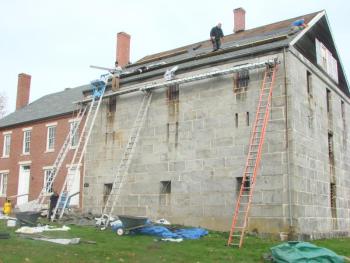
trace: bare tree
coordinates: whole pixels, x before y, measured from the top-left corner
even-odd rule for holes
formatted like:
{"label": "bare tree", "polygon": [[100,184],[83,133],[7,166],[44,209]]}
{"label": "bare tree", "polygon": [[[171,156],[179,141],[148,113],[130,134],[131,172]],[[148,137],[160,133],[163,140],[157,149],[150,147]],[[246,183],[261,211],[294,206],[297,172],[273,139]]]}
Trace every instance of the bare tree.
{"label": "bare tree", "polygon": [[6,113],[6,108],[7,98],[4,94],[0,93],[0,118],[2,118]]}

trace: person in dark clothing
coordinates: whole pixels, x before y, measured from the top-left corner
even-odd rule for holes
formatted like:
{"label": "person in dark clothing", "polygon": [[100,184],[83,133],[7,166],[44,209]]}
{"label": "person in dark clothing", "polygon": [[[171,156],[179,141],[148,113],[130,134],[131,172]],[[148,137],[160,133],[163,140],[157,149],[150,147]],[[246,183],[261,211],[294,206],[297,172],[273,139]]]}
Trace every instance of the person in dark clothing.
{"label": "person in dark clothing", "polygon": [[57,192],[55,191],[53,191],[53,193],[50,197],[50,203],[48,217],[50,219],[57,204],[57,202],[59,198],[59,196]]}
{"label": "person in dark clothing", "polygon": [[223,32],[221,28],[222,23],[218,23],[216,26],[211,29],[210,34],[211,41],[213,45],[213,51],[220,49],[221,43],[221,41],[224,35],[223,36]]}

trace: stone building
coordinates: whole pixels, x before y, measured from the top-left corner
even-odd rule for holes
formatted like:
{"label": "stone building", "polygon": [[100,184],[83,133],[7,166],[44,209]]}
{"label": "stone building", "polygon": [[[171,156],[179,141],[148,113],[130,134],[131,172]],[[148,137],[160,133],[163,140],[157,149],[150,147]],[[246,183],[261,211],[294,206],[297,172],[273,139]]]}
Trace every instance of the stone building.
{"label": "stone building", "polygon": [[[315,237],[350,234],[350,166],[349,147],[350,95],[348,83],[330,29],[326,14],[322,11],[251,29],[245,30],[245,11],[240,8],[234,10],[234,33],[224,37],[222,48],[213,53],[210,41],[203,41],[145,57],[133,64],[129,64],[130,36],[123,32],[118,34],[117,59],[124,70],[120,78],[120,90],[114,91],[108,86],[90,138],[81,172],[79,204],[83,211],[100,214],[109,195],[144,95],[138,88],[164,82],[164,73],[177,66],[176,79],[182,79],[240,66],[276,59],[279,63],[273,91],[271,111],[263,148],[262,158],[249,217],[249,230],[261,233],[274,233],[292,230]],[[167,219],[173,223],[205,227],[218,230],[229,230],[245,166],[252,127],[255,119],[260,88],[263,82],[264,68],[258,68],[159,88],[152,90],[152,98],[148,112],[131,159],[131,165],[113,214],[125,214]],[[90,93],[87,85],[46,96],[28,105],[29,87],[21,88],[18,97],[20,108],[0,121],[0,148],[2,152],[0,160],[0,205],[5,197],[27,191],[30,195],[20,202],[35,199],[50,178],[50,170],[73,120],[74,103]],[[59,189],[68,170],[63,169],[54,185]],[[303,19],[307,26],[292,26],[292,22]],[[26,78],[19,82],[19,87],[29,83]],[[73,154],[70,150],[64,168]]]}
{"label": "stone building", "polygon": [[[146,57],[126,67],[120,81],[121,87],[117,92],[108,90],[94,127],[85,158],[85,170],[83,186],[83,210],[87,212],[100,213],[109,194],[143,96],[141,92],[123,93],[123,91],[163,81],[164,72],[178,65],[175,77],[179,79],[245,64],[277,59],[279,63],[273,92],[271,112],[264,143],[260,170],[257,180],[249,220],[249,230],[264,233],[275,233],[293,228],[299,233],[312,235],[316,237],[332,234],[348,234],[350,229],[350,164],[349,151],[350,93],[344,71],[333,40],[326,13],[322,11],[248,30],[244,28],[245,13],[243,9],[235,9],[235,33],[225,36],[221,50],[212,53],[210,41],[204,41]],[[229,230],[236,199],[242,179],[252,126],[255,118],[259,92],[263,79],[264,69],[256,69],[152,90],[153,96],[148,113],[131,161],[131,166],[115,210],[115,214],[126,214],[168,219],[173,223],[204,227],[220,230]],[[291,27],[293,21],[304,19],[307,27]]]}

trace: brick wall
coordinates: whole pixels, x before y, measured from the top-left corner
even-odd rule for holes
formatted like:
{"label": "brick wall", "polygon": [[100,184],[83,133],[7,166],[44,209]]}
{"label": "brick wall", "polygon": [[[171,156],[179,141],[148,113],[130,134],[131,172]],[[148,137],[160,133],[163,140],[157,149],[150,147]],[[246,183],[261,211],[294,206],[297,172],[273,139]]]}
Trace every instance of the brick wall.
{"label": "brick wall", "polygon": [[[43,121],[26,124],[0,130],[0,170],[9,170],[7,190],[7,196],[16,195],[18,190],[18,182],[20,166],[21,162],[27,162],[31,161],[30,168],[29,201],[37,198],[43,186],[44,180],[44,172],[43,167],[52,166],[63,143],[69,131],[71,115],[67,115],[62,117],[54,118]],[[51,124],[56,122],[56,137],[54,151],[50,152],[46,152],[47,136],[47,124]],[[54,184],[54,188],[60,191],[62,185],[67,171],[67,165],[71,159],[73,154],[73,150],[70,150],[65,161],[62,166]],[[27,128],[31,128],[31,136],[30,155],[23,155],[23,129]],[[11,137],[10,156],[7,158],[2,157],[2,153],[4,140],[4,133],[8,132],[11,131]],[[0,197],[0,207],[3,203],[6,197]]]}

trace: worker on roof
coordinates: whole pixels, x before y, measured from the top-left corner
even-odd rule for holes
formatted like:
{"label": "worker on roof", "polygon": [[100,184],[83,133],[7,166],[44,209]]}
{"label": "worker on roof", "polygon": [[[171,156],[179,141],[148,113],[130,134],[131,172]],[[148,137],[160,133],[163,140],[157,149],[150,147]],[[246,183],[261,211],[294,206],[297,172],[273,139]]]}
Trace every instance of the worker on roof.
{"label": "worker on roof", "polygon": [[112,91],[118,91],[120,86],[119,85],[119,79],[120,75],[122,72],[123,71],[121,67],[119,66],[118,61],[115,61],[115,68],[113,72],[112,73]]}
{"label": "worker on roof", "polygon": [[291,31],[290,29],[291,33],[289,34],[297,32],[301,30],[302,30],[308,26],[305,22],[305,20],[304,19],[300,19],[295,21],[291,24]]}
{"label": "worker on roof", "polygon": [[121,72],[122,74],[123,69],[122,71],[122,67],[120,67],[118,61],[115,61],[115,66],[114,73],[120,74]]}
{"label": "worker on roof", "polygon": [[221,43],[221,41],[224,35],[223,36],[223,32],[221,28],[222,25],[220,21],[216,26],[211,29],[210,34],[210,38],[213,45],[213,51],[220,49]]}

